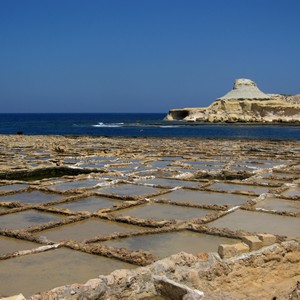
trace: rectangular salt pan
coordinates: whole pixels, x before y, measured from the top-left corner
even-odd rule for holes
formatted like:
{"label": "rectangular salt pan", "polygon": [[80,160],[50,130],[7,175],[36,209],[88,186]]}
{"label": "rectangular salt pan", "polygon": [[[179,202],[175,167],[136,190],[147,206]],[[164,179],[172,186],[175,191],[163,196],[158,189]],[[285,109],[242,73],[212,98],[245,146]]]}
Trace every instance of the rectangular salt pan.
{"label": "rectangular salt pan", "polygon": [[215,205],[213,204],[222,205],[240,205],[245,203],[253,197],[233,194],[220,193],[216,193],[204,191],[193,191],[180,189],[160,196],[155,197],[155,199],[167,199],[173,202],[182,203],[200,204]]}
{"label": "rectangular salt pan", "polygon": [[9,214],[1,216],[0,217],[0,228],[4,229],[4,228],[12,230],[17,229],[23,229],[30,226],[40,225],[45,223],[52,222],[57,222],[61,221],[61,218],[56,215],[48,213],[38,212],[40,211],[28,210],[30,211],[25,211],[17,213]]}
{"label": "rectangular salt pan", "polygon": [[163,204],[150,204],[142,205],[127,209],[118,211],[117,215],[118,214],[125,216],[130,216],[138,218],[146,219],[165,220],[177,219],[181,220],[185,220],[197,218],[201,218],[210,213],[214,212],[214,211],[203,209],[188,207],[179,206]]}
{"label": "rectangular salt pan", "polygon": [[201,185],[201,183],[199,182],[187,181],[170,179],[154,178],[156,179],[152,179],[139,181],[136,183],[143,184],[149,184],[156,185],[164,187],[164,186],[167,187],[196,187]]}
{"label": "rectangular salt pan", "polygon": [[14,191],[24,189],[28,187],[28,185],[24,184],[14,184],[10,185],[6,185],[0,186],[0,190],[3,191]]}
{"label": "rectangular salt pan", "polygon": [[45,193],[38,191],[31,191],[33,192],[28,192],[13,194],[14,195],[1,196],[0,198],[0,202],[13,202],[28,203],[32,204],[45,203],[58,200],[62,198],[62,196],[53,194]]}
{"label": "rectangular salt pan", "polygon": [[66,208],[73,211],[85,211],[94,212],[100,209],[107,208],[111,208],[114,206],[112,205],[123,203],[119,201],[121,200],[114,200],[109,198],[99,197],[90,197],[86,198],[62,204],[56,205],[55,206],[55,207],[60,208]]}
{"label": "rectangular salt pan", "polygon": [[98,184],[103,183],[103,180],[80,180],[78,181],[68,182],[52,186],[55,190],[62,191],[74,189],[83,188],[87,188],[96,187],[97,185]]}
{"label": "rectangular salt pan", "polygon": [[210,186],[209,185],[209,189],[222,191],[233,192],[237,192],[241,191],[246,192],[253,192],[256,194],[260,194],[269,192],[269,188],[267,187],[256,186],[246,185],[235,184],[223,183],[216,183]]}
{"label": "rectangular salt pan", "polygon": [[139,236],[108,241],[104,242],[105,245],[117,248],[126,248],[132,250],[137,250],[141,249],[147,251],[149,251],[157,257],[162,258],[178,253],[182,251],[196,255],[198,252],[217,252],[219,244],[231,244],[239,242],[239,240],[198,233],[190,231],[181,231],[177,232],[173,232]]}
{"label": "rectangular salt pan", "polygon": [[159,189],[157,189],[152,187],[135,185],[133,184],[124,184],[122,185],[115,186],[113,187],[100,189],[99,192],[106,194],[114,194],[118,195],[123,196],[145,195],[150,195],[159,192]]}
{"label": "rectangular salt pan", "polygon": [[292,212],[296,212],[294,213],[300,212],[300,201],[295,201],[283,199],[273,198],[271,199],[267,199],[263,201],[262,201],[255,205],[255,208],[261,208],[269,210],[281,211]]}
{"label": "rectangular salt pan", "polygon": [[72,240],[81,241],[93,238],[100,235],[110,235],[114,233],[131,232],[142,230],[142,228],[136,226],[118,222],[113,222],[104,220],[94,219],[86,220],[69,224],[62,226],[38,232],[36,235],[45,236],[49,240],[57,242],[64,240]]}
{"label": "rectangular salt pan", "polygon": [[56,287],[73,283],[84,283],[92,278],[96,278],[101,274],[105,275],[117,269],[129,269],[134,267],[134,266],[124,262],[104,257],[98,256],[62,248],[41,253],[23,256],[11,259],[0,261],[0,297],[3,295],[15,295],[21,293],[26,297],[30,296],[41,291],[46,291]]}
{"label": "rectangular salt pan", "polygon": [[215,221],[206,224],[210,227],[224,228],[228,228],[231,230],[239,230],[239,229],[251,232],[268,233],[286,236],[291,237],[300,237],[300,218],[290,217],[271,214],[261,212],[257,212],[241,210],[237,210]]}
{"label": "rectangular salt pan", "polygon": [[7,254],[22,250],[26,250],[36,248],[42,246],[39,244],[35,244],[35,243],[8,237],[2,236],[0,236],[0,255]]}

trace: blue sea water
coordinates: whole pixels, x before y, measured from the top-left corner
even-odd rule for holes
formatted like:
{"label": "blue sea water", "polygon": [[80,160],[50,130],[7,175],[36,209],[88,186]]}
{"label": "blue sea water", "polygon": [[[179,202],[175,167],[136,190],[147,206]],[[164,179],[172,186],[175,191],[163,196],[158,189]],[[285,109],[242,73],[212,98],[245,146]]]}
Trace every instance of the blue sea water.
{"label": "blue sea water", "polygon": [[188,137],[211,138],[239,138],[262,139],[281,139],[300,140],[300,125],[257,125],[223,124],[196,123],[177,121],[164,121],[165,114],[157,113],[134,113],[128,114],[106,113],[92,113],[76,114],[72,113],[50,114],[40,114],[0,114],[0,134],[15,134],[19,132],[30,135],[79,135],[102,136],[131,136],[154,137]]}

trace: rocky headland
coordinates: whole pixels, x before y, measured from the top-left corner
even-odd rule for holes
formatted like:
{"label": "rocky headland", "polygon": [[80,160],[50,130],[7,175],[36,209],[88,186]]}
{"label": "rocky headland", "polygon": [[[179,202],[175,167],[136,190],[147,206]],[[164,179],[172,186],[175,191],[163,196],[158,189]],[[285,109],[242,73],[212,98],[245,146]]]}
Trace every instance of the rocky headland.
{"label": "rocky headland", "polygon": [[167,120],[176,120],[218,123],[216,122],[237,123],[241,122],[244,123],[300,123],[300,94],[291,95],[275,94],[266,94],[259,90],[255,82],[248,79],[236,79],[233,89],[223,96],[214,101],[211,105],[205,108],[194,108],[172,109],[165,118]]}

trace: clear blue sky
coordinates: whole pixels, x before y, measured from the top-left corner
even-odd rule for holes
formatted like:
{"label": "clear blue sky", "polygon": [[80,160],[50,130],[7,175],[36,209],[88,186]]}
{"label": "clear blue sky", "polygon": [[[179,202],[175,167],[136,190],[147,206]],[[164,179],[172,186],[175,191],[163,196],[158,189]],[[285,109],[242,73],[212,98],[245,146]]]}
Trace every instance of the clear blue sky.
{"label": "clear blue sky", "polygon": [[267,93],[300,93],[300,0],[96,0],[0,0],[0,112],[166,112],[171,108],[206,106],[218,97],[223,95],[231,89],[235,78],[249,78],[257,82],[260,89]]}

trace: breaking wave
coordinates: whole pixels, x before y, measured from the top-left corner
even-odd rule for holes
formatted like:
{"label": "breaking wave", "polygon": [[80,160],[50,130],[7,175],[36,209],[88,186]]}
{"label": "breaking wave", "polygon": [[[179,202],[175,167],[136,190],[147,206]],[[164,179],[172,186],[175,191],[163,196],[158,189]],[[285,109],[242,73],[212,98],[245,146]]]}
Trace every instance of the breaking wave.
{"label": "breaking wave", "polygon": [[125,124],[123,123],[109,123],[98,122],[98,124],[94,125],[91,126],[95,127],[121,127]]}

